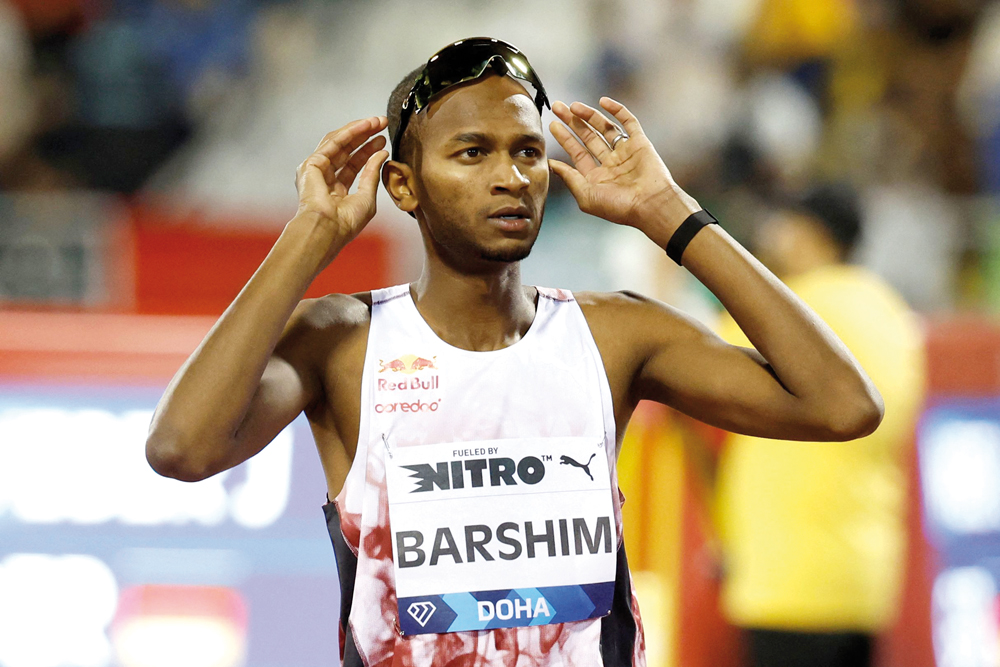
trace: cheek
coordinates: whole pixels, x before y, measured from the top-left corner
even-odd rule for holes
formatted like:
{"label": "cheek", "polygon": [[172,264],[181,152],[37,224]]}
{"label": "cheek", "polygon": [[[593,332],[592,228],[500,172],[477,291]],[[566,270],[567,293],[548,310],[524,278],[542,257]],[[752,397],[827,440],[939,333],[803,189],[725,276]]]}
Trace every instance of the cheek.
{"label": "cheek", "polygon": [[436,208],[440,208],[442,204],[450,204],[469,199],[470,194],[477,180],[467,170],[447,169],[436,169],[423,174],[423,191]]}
{"label": "cheek", "polygon": [[548,192],[550,177],[550,172],[547,161],[543,159],[541,163],[534,167],[530,176],[532,183],[532,189],[544,194]]}

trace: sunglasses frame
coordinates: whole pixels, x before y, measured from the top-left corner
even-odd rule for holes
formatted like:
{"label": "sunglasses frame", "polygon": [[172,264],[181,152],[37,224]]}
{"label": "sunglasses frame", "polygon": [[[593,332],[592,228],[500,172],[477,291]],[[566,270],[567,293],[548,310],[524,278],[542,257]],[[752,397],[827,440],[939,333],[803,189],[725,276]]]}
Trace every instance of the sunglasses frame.
{"label": "sunglasses frame", "polygon": [[[421,72],[402,105],[399,125],[392,139],[392,159],[398,161],[402,137],[412,115],[426,108],[434,97],[455,86],[479,79],[491,68],[497,75],[507,75],[530,83],[536,90],[534,102],[539,112],[545,107],[551,108],[546,92],[537,74],[523,54],[511,44],[494,38],[480,37],[461,40],[440,50],[431,57]],[[468,74],[453,81],[446,79],[435,83],[434,71],[453,63],[453,59],[472,56],[467,52],[480,47],[490,47],[487,57],[477,62]]]}

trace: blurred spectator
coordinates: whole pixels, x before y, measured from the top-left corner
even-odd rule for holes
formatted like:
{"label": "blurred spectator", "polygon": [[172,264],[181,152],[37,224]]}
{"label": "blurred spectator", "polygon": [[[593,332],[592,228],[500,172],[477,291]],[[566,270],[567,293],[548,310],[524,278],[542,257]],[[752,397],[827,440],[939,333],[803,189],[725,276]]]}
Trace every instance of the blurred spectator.
{"label": "blurred spectator", "polygon": [[962,240],[959,202],[928,183],[905,181],[897,184],[872,186],[866,196],[867,223],[864,242],[855,253],[856,260],[889,282],[916,308],[922,311],[946,311],[953,303],[956,280],[956,264]]}
{"label": "blurred spectator", "polygon": [[41,24],[42,33],[32,33],[32,15],[22,13],[23,7],[0,0],[0,190],[30,190],[63,188],[73,184],[72,179],[44,160],[38,151],[37,138],[46,128],[51,118],[58,114],[58,104],[54,104],[53,89],[41,57],[57,42],[66,25],[75,25],[79,17],[73,10],[72,3],[55,7],[49,12],[42,12],[44,20],[36,18]]}
{"label": "blurred spectator", "polygon": [[978,142],[978,161],[981,185],[990,193],[1000,193],[1000,3],[994,3],[986,13],[975,32],[967,66],[960,83],[958,103],[964,125]]}
{"label": "blurred spectator", "polygon": [[72,32],[79,28],[85,21],[89,13],[93,13],[99,5],[99,0],[9,0],[10,4],[18,10],[31,34],[43,39],[53,35]]}
{"label": "blurred spectator", "polygon": [[92,187],[123,192],[134,192],[159,165],[191,135],[194,122],[204,117],[225,98],[227,85],[240,76],[246,60],[248,28],[252,13],[247,3],[240,0],[119,0],[112,11],[78,39],[69,54],[76,85],[76,123],[48,137],[49,141],[71,149],[73,170]]}
{"label": "blurred spectator", "polygon": [[[765,440],[734,434],[725,441],[717,475],[717,507],[724,552],[723,609],[732,622],[749,630],[750,663],[755,667],[857,667],[871,664],[872,638],[893,620],[900,586],[905,543],[905,458],[923,391],[923,352],[919,325],[901,297],[876,275],[845,262],[861,231],[861,218],[855,195],[845,186],[821,186],[780,209],[763,224],[756,239],[759,256],[830,325],[859,360],[881,392],[886,406],[884,422],[872,436],[846,443],[808,443]],[[728,316],[722,326],[723,336],[733,344],[750,345]]]}
{"label": "blurred spectator", "polygon": [[[75,2],[41,3],[18,0],[20,13],[31,34],[33,62],[22,68],[38,114],[32,127],[21,127],[22,153],[17,156],[17,170],[0,181],[4,189],[25,190],[56,186],[77,187],[132,193],[189,137],[195,124],[207,118],[228,99],[234,86],[243,76],[248,53],[248,31],[255,10],[249,0],[115,0],[107,3]],[[29,108],[13,85],[9,103]],[[10,58],[11,68],[24,59]]]}
{"label": "blurred spectator", "polygon": [[31,85],[31,55],[28,35],[19,14],[3,0],[0,0],[0,91],[4,91],[0,98],[0,173],[9,158],[21,149],[33,130],[35,111],[33,93]]}

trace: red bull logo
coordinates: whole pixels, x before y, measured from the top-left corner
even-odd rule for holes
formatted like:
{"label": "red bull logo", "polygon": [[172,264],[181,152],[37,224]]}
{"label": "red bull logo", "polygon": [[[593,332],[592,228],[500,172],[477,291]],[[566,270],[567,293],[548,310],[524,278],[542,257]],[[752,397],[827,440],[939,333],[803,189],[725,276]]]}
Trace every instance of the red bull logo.
{"label": "red bull logo", "polygon": [[431,369],[437,370],[435,363],[436,356],[429,359],[410,354],[406,354],[398,358],[388,361],[379,360],[380,367],[378,373],[389,371],[397,373],[411,374],[420,371]]}
{"label": "red bull logo", "polygon": [[432,360],[430,360],[423,358],[419,357],[412,361],[411,368],[412,370],[417,371],[427,369],[435,369],[437,368]]}

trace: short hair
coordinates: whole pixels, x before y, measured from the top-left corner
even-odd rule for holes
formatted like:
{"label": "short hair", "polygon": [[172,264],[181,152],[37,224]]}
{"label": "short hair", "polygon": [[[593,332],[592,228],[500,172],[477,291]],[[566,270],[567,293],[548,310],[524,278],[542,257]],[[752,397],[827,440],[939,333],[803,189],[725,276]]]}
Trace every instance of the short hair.
{"label": "short hair", "polygon": [[[389,97],[387,105],[388,132],[390,144],[400,124],[402,106],[423,70],[424,64],[407,74],[395,87]],[[399,141],[399,155],[391,157],[404,162],[408,162],[412,145],[412,134],[410,130],[414,116],[411,116],[411,120]]]}
{"label": "short hair", "polygon": [[809,189],[794,198],[791,208],[815,220],[825,228],[841,248],[845,255],[850,253],[858,241],[862,231],[862,216],[859,198],[854,188],[845,183],[823,183]]}

